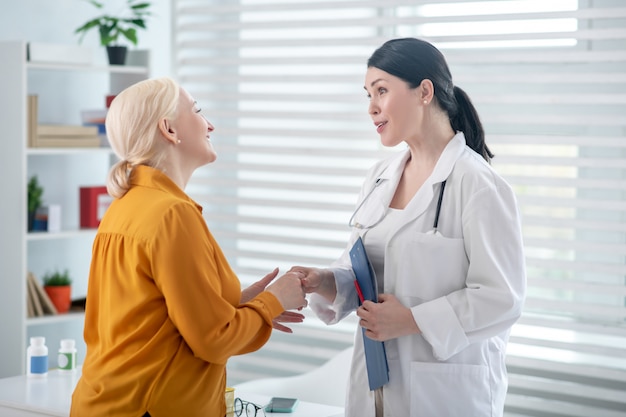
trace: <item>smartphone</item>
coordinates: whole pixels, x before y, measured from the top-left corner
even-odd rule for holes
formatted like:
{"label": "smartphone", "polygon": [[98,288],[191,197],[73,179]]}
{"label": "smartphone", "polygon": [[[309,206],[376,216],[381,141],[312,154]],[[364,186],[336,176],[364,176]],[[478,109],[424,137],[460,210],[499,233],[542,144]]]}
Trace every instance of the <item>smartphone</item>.
{"label": "smartphone", "polygon": [[289,413],[293,412],[295,408],[298,403],[298,399],[294,398],[276,397],[272,397],[269,403],[265,408],[265,411],[275,413]]}

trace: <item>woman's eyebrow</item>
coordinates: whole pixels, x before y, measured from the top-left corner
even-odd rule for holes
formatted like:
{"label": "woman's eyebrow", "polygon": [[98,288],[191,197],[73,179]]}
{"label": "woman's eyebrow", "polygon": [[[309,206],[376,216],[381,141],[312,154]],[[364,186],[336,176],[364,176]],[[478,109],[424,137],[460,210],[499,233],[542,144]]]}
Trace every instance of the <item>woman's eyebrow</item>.
{"label": "woman's eyebrow", "polygon": [[[379,78],[375,80],[370,83],[370,87],[372,87],[376,84],[381,81],[383,81],[383,79],[381,78]],[[367,86],[364,86],[364,89],[367,90]]]}

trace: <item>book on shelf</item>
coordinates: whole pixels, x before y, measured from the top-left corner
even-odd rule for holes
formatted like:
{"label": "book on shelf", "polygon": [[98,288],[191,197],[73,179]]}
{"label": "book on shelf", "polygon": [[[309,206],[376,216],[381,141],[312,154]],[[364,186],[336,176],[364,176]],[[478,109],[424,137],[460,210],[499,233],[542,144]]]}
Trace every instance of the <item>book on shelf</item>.
{"label": "book on shelf", "polygon": [[27,288],[26,286],[27,291],[26,295],[27,309],[27,318],[31,318],[36,316],[35,306],[33,298],[31,289],[30,288],[30,283],[27,279]]}
{"label": "book on shelf", "polygon": [[99,134],[99,130],[98,126],[73,125],[55,124],[38,124],[38,95],[29,95],[27,100],[28,114],[28,147],[34,148],[69,147],[100,147],[102,140]]}
{"label": "book on shelf", "polygon": [[73,138],[98,137],[98,126],[73,125],[53,124],[37,124],[37,137],[54,137]]}
{"label": "book on shelf", "polygon": [[101,140],[98,136],[92,137],[77,137],[73,138],[61,137],[55,137],[45,136],[43,137],[37,137],[34,144],[30,146],[36,148],[61,147],[75,147],[79,148],[86,147],[100,147]]}
{"label": "book on shelf", "polygon": [[43,316],[44,314],[42,305],[37,293],[35,279],[30,272],[27,278],[27,283],[28,297],[31,302],[33,310],[34,317]]}
{"label": "book on shelf", "polygon": [[94,126],[49,124],[37,124],[37,133],[31,144],[32,147],[99,147],[101,143],[101,139],[98,133],[98,127]]}
{"label": "book on shelf", "polygon": [[28,95],[27,105],[28,121],[28,147],[35,145],[37,135],[38,113],[38,95]]}
{"label": "book on shelf", "polygon": [[39,282],[33,274],[29,272],[27,278],[28,285],[27,286],[29,299],[32,301],[34,316],[56,315],[57,311],[54,305]]}

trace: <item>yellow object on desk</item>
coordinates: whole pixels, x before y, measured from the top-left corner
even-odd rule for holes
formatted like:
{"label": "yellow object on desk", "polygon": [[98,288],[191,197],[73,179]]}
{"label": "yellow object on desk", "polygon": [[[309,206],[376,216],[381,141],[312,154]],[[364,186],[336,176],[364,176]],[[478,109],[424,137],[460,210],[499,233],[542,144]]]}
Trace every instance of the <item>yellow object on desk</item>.
{"label": "yellow object on desk", "polygon": [[234,417],[234,397],[235,399],[234,393],[235,389],[231,387],[226,387],[225,395],[226,407],[226,417]]}

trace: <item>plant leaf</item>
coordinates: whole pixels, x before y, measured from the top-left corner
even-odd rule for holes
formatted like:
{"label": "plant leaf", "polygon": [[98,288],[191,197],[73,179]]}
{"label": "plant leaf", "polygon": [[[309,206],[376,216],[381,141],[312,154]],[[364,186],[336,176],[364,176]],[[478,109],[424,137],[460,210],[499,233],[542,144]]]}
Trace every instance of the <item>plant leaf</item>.
{"label": "plant leaf", "polygon": [[87,1],[96,7],[99,8],[103,8],[104,6],[104,4],[102,3],[100,3],[94,0],[89,0]]}
{"label": "plant leaf", "polygon": [[121,33],[131,42],[135,45],[137,45],[138,41],[136,31],[134,28],[130,28],[125,30],[120,30]]}
{"label": "plant leaf", "polygon": [[146,2],[145,3],[135,4],[136,5],[131,5],[131,9],[138,11],[144,9],[148,9],[146,8],[150,7],[150,3]]}
{"label": "plant leaf", "polygon": [[145,29],[146,27],[144,19],[127,19],[125,21],[138,27]]}
{"label": "plant leaf", "polygon": [[[98,28],[100,39],[100,44],[103,46],[114,45],[118,41],[118,37],[121,35],[130,41],[134,45],[138,45],[138,40],[136,28],[146,29],[146,23],[144,17],[150,15],[148,8],[152,5],[144,0],[127,0],[127,4],[133,15],[131,18],[117,17],[106,15],[102,15],[87,22],[75,30],[75,33],[81,35],[79,41],[82,42],[86,32],[93,28]],[[104,7],[104,2],[100,2],[96,0],[85,0],[99,9]]]}

